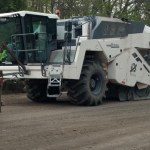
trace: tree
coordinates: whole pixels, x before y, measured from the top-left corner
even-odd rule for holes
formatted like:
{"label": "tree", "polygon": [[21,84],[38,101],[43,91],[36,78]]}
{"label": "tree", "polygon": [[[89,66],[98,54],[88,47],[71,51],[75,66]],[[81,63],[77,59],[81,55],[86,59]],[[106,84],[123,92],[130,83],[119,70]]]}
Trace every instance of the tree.
{"label": "tree", "polygon": [[26,9],[27,5],[26,1],[24,0],[6,0],[4,1],[0,1],[0,6],[1,10],[0,8],[0,13],[12,12]]}
{"label": "tree", "polygon": [[149,24],[150,20],[150,1],[148,0],[25,0],[5,0],[4,2],[0,1],[0,9],[1,7],[0,13],[4,13],[13,11],[26,10],[41,12],[50,13],[55,13],[55,9],[59,9],[61,13],[60,16],[62,19],[65,18],[69,18],[73,16],[94,15],[110,17],[113,14],[114,17],[122,18],[123,17],[134,20],[143,21],[148,24]]}

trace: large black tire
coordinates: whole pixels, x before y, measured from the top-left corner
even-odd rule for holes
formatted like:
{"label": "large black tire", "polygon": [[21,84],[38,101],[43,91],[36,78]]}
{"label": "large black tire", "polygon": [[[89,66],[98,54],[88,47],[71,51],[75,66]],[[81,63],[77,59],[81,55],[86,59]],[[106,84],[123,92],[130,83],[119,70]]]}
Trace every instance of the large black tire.
{"label": "large black tire", "polygon": [[25,89],[27,96],[29,99],[35,102],[41,102],[39,103],[45,102],[54,101],[52,102],[56,101],[56,98],[48,98],[46,94],[47,88],[47,80],[29,79],[31,80],[26,80],[25,83],[26,84]]}
{"label": "large black tire", "polygon": [[84,62],[80,78],[79,80],[70,80],[68,83],[68,92],[67,94],[70,99],[71,102],[76,105],[91,106],[95,106],[101,104],[102,102],[103,97],[105,97],[105,92],[107,89],[106,85],[108,81],[106,77],[106,72],[104,71],[102,66],[98,61],[94,60],[90,60]]}

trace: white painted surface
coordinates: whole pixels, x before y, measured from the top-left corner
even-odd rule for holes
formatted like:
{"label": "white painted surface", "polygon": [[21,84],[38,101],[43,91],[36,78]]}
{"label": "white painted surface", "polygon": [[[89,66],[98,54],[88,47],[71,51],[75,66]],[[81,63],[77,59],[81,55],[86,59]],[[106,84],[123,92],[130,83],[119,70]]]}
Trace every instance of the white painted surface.
{"label": "white painted surface", "polygon": [[3,13],[0,14],[0,17],[10,17],[14,15],[18,15],[18,14],[23,17],[27,14],[36,15],[43,16],[47,16],[49,18],[53,18],[58,19],[58,16],[54,14],[42,13],[38,12],[26,11],[19,11],[17,12]]}

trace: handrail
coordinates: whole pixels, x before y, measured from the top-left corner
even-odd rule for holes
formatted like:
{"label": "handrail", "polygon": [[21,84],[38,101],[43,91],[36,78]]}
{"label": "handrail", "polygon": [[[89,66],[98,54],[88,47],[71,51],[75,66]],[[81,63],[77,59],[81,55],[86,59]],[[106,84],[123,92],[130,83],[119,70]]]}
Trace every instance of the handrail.
{"label": "handrail", "polygon": [[[21,50],[13,49],[13,52],[14,50],[17,54],[18,57],[18,52],[27,52],[40,51],[40,41],[47,41],[47,37],[46,39],[37,39],[39,42],[38,49],[27,49]],[[43,34],[47,35],[46,34],[46,32],[42,32],[38,33],[31,33],[19,34],[15,34],[11,36],[12,37],[10,38],[16,37],[14,38],[23,36],[27,37],[25,36],[40,34],[38,35]],[[42,59],[40,53],[39,55],[39,59],[40,63],[42,63]],[[16,43],[16,39],[15,41],[15,45],[18,45]],[[12,45],[13,44],[12,39],[11,40]],[[43,52],[42,50],[41,52]]]}
{"label": "handrail", "polygon": [[26,50],[12,50],[15,51],[39,51],[39,49],[28,49]]}
{"label": "handrail", "polygon": [[[73,63],[75,59],[76,53],[80,42],[79,42],[81,37],[89,37],[87,36],[78,36],[78,40],[77,40],[75,52],[74,57],[72,61],[69,63]],[[71,49],[70,50],[71,52]],[[71,57],[71,56],[70,55],[70,57]]]}

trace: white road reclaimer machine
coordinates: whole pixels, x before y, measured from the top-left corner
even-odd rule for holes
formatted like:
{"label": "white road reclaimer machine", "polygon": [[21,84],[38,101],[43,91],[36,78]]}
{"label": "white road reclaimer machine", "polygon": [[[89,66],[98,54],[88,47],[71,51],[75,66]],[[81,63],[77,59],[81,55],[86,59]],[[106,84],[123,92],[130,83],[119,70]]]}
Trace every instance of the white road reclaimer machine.
{"label": "white road reclaimer machine", "polygon": [[132,21],[125,19],[110,18],[95,16],[79,16],[68,19],[58,19],[58,15],[26,11],[20,11],[18,12],[0,14],[0,41],[1,45],[0,50],[0,68],[3,72],[3,78],[9,78],[7,79],[18,78],[25,81],[26,85],[25,90],[29,99],[36,102],[41,102],[54,100],[61,95],[61,90],[66,90],[69,98],[73,104],[78,105],[94,106],[102,103],[103,98],[119,98],[120,101],[131,100],[150,99],[150,52],[150,28],[141,22]]}

